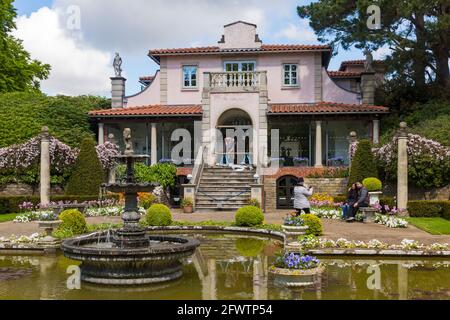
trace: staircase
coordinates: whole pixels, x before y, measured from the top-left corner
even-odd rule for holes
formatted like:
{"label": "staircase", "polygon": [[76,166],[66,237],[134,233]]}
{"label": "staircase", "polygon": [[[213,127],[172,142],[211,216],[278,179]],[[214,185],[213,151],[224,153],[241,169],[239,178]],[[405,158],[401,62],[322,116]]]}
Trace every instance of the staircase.
{"label": "staircase", "polygon": [[250,185],[254,183],[254,176],[257,170],[246,170],[242,172],[233,171],[231,168],[225,167],[205,167],[202,174],[196,196],[196,210],[201,211],[209,211],[220,210],[233,211],[238,209],[243,206],[247,205],[249,200],[251,199],[251,189]]}

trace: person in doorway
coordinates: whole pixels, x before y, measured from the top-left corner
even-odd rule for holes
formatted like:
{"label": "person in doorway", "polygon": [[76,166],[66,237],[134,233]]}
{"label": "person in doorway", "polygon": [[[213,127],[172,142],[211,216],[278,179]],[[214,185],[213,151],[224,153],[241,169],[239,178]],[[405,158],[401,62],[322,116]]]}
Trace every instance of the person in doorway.
{"label": "person in doorway", "polygon": [[368,207],[370,204],[369,192],[368,191],[363,185],[361,182],[357,182],[356,184],[358,192],[358,196],[357,200],[354,205],[350,207],[349,218],[346,220],[349,222],[355,221],[355,218],[360,208]]}
{"label": "person in doorway", "polygon": [[349,218],[349,212],[350,210],[354,205],[358,199],[358,190],[356,184],[357,183],[353,183],[351,187],[348,192],[346,201],[343,205],[342,207],[343,213],[343,218],[341,219],[345,220]]}
{"label": "person in doorway", "polygon": [[305,186],[304,182],[304,178],[299,178],[297,186],[294,189],[294,207],[297,211],[297,216],[301,215],[302,212],[308,214],[312,211],[310,210],[311,206],[308,197],[312,196],[314,191],[312,187],[309,187]]}

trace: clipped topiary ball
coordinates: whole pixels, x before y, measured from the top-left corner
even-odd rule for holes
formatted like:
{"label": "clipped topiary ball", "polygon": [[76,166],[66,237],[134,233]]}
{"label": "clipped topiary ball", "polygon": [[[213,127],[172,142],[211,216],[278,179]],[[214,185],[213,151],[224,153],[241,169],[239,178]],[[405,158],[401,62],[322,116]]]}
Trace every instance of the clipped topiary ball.
{"label": "clipped topiary ball", "polygon": [[310,227],[307,231],[307,235],[311,235],[320,236],[323,234],[323,225],[320,219],[316,216],[312,214],[303,214],[305,215],[301,215],[301,217],[304,221],[306,226]]}
{"label": "clipped topiary ball", "polygon": [[167,206],[160,204],[155,204],[150,207],[147,211],[145,218],[146,223],[150,226],[168,226],[172,224],[172,216],[170,210]]}
{"label": "clipped topiary ball", "polygon": [[364,186],[369,192],[381,191],[382,189],[382,183],[379,179],[375,178],[367,178],[365,179],[362,182]]}
{"label": "clipped topiary ball", "polygon": [[75,209],[70,209],[72,210],[67,210],[62,212],[59,216],[59,218],[62,222],[58,229],[61,231],[68,231],[75,235],[83,234],[87,232],[87,224],[84,215],[79,211]]}
{"label": "clipped topiary ball", "polygon": [[261,209],[258,208],[254,206],[247,206],[240,208],[237,212],[235,218],[235,222],[237,226],[244,227],[250,227],[259,226],[263,224],[264,220],[264,215]]}

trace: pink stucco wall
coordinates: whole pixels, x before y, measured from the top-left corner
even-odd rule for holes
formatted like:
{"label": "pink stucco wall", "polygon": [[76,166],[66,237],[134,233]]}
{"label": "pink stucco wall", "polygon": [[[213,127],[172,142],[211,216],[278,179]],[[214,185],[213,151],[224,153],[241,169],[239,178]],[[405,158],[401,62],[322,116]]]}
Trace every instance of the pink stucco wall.
{"label": "pink stucco wall", "polygon": [[155,78],[149,87],[148,87],[143,91],[133,96],[128,97],[127,107],[135,107],[140,106],[155,105],[160,104],[160,72],[157,72]]}
{"label": "pink stucco wall", "polygon": [[323,101],[330,102],[342,103],[353,104],[358,104],[361,102],[357,98],[358,95],[352,92],[347,91],[338,86],[329,76],[327,72],[324,67],[322,71],[323,81]]}

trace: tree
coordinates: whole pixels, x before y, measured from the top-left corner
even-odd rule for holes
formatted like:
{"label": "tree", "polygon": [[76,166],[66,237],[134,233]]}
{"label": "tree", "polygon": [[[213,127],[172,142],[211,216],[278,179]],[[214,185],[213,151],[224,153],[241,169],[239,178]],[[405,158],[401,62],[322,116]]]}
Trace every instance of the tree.
{"label": "tree", "polygon": [[97,195],[99,193],[99,189],[104,180],[105,175],[103,170],[95,148],[95,141],[89,138],[87,138],[82,141],[81,149],[74,168],[66,188],[66,195],[87,196]]}
{"label": "tree", "polygon": [[[341,46],[346,50],[353,46],[375,50],[388,44],[393,53],[388,57],[389,63],[386,64],[395,67],[390,70],[394,77],[405,79],[412,82],[418,87],[422,87],[426,81],[431,82],[435,81],[442,86],[449,86],[449,71],[448,60],[450,56],[450,6],[447,0],[433,0],[429,1],[413,0],[406,1],[380,0],[376,2],[369,0],[321,0],[298,8],[298,13],[301,18],[309,18],[311,26],[319,36],[319,40],[323,42],[331,41],[332,45]],[[381,10],[381,20],[382,28],[378,30],[370,30],[367,26],[368,15],[367,8],[375,3]]]}
{"label": "tree", "polygon": [[40,81],[47,79],[51,68],[49,64],[44,64],[37,60],[33,60],[28,52],[24,50],[21,40],[15,38],[10,34],[16,27],[14,20],[17,15],[16,10],[12,4],[13,0],[2,0],[0,3],[0,93],[22,91],[39,91],[40,87]]}
{"label": "tree", "polygon": [[377,166],[372,151],[372,146],[369,140],[360,140],[356,152],[351,164],[350,173],[349,184],[357,182],[361,182],[365,179],[371,177],[378,178]]}

